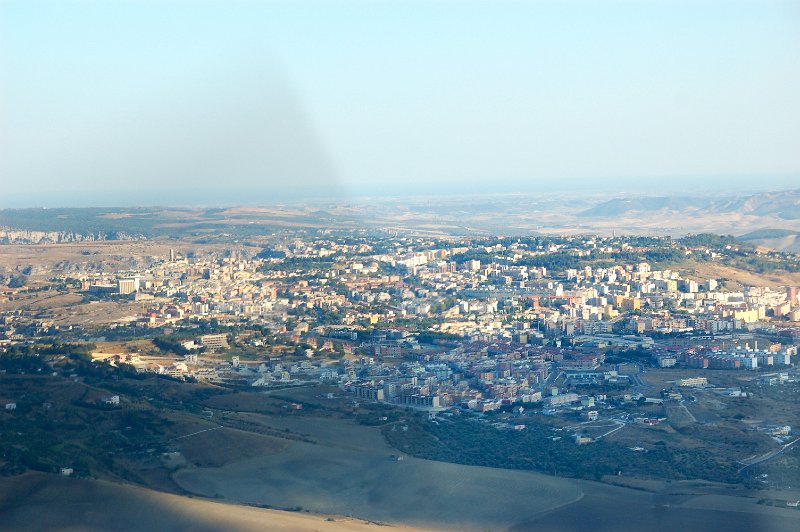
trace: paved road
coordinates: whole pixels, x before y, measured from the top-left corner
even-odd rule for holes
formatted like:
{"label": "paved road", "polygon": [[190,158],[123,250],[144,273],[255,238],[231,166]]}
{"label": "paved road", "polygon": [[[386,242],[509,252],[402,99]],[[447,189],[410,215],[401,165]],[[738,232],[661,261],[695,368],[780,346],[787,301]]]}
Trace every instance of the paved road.
{"label": "paved road", "polygon": [[595,440],[598,440],[604,437],[612,434],[620,430],[626,426],[626,424],[618,421],[619,425],[619,426],[595,438]]}
{"label": "paved road", "polygon": [[189,434],[188,434],[174,438],[173,437],[173,441],[185,438],[199,434],[206,432],[223,428],[223,426],[216,426],[218,427],[214,427],[207,429],[206,429]]}
{"label": "paved road", "polygon": [[775,449],[759,456],[739,461],[740,463],[745,465],[739,470],[740,474],[745,469],[754,465],[768,461],[782,454],[786,451],[790,449],[796,444],[800,442],[800,438],[796,438],[796,439],[788,443],[777,449]]}

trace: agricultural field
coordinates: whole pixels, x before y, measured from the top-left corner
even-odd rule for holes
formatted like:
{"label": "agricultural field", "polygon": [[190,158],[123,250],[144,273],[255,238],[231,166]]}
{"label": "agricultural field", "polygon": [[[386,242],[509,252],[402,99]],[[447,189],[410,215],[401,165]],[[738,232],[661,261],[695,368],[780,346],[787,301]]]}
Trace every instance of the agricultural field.
{"label": "agricultural field", "polygon": [[[260,415],[260,422],[274,429],[303,435],[315,443],[300,441],[292,442],[281,452],[232,463],[220,468],[186,468],[174,474],[175,482],[187,492],[250,504],[267,504],[283,508],[300,507],[314,512],[354,514],[358,512],[361,517],[382,522],[401,522],[424,527],[436,527],[446,523],[448,528],[478,530],[499,526],[509,526],[526,518],[576,500],[582,495],[575,482],[527,472],[494,469],[420,460],[398,452],[386,443],[378,429],[359,425],[350,420],[325,417],[273,417]],[[509,496],[489,506],[483,502],[498,490],[505,490]]]}
{"label": "agricultural field", "polygon": [[134,526],[138,530],[180,531],[191,530],[196,531],[235,530],[244,532],[268,530],[299,532],[366,532],[379,530],[386,532],[411,532],[415,529],[405,526],[388,526],[339,515],[322,515],[266,509],[237,505],[195,497],[180,496],[135,486],[113,482],[55,477],[37,473],[30,473],[17,477],[0,477],[0,513],[3,517],[3,528],[16,531],[35,530],[127,530]]}

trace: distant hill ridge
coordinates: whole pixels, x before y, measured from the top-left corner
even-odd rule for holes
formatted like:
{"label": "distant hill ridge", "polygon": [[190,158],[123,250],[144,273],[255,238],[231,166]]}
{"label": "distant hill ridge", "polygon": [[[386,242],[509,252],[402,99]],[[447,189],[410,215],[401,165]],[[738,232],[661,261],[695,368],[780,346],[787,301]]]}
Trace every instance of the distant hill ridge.
{"label": "distant hill ridge", "polygon": [[702,197],[680,196],[617,198],[602,202],[577,214],[583,218],[610,217],[621,216],[639,212],[704,210],[710,213],[735,213],[762,216],[773,215],[786,220],[800,220],[800,189],[775,192],[765,192],[748,196],[739,197],[733,196],[721,198],[717,197]]}

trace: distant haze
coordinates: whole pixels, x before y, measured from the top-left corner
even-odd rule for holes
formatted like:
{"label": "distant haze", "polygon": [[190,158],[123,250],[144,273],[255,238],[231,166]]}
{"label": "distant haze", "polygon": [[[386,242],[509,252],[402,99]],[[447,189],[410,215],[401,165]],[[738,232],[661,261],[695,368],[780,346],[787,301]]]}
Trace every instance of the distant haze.
{"label": "distant haze", "polygon": [[261,203],[303,198],[534,191],[704,192],[785,188],[800,183],[800,3],[795,1],[491,1],[133,1],[5,0],[0,3],[0,207],[152,204],[171,205]]}

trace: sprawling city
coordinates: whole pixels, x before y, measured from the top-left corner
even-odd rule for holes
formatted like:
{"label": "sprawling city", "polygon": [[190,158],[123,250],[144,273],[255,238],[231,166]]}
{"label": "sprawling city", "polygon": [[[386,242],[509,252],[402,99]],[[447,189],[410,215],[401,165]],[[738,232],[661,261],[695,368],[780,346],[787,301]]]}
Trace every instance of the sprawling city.
{"label": "sprawling city", "polygon": [[[684,497],[716,493],[723,502],[796,515],[800,478],[797,467],[800,321],[800,258],[791,252],[774,251],[734,237],[700,233],[683,236],[429,236],[426,231],[292,227],[253,233],[246,222],[226,237],[209,239],[204,231],[178,237],[114,236],[6,229],[1,310],[2,472],[13,476],[42,472],[68,479],[107,479],[174,493],[275,508],[434,528],[510,527],[576,498],[574,479],[664,499],[657,508]],[[498,467],[512,475],[502,480],[524,491],[535,478],[513,476],[520,471],[544,474],[553,485],[521,508],[515,498],[505,500],[502,520],[473,506],[487,492],[475,488],[456,505],[446,488],[452,481],[445,473],[430,481],[444,504],[399,519],[392,513],[406,495],[399,489],[366,506],[355,506],[350,477],[393,474],[400,483],[432,460],[454,467]],[[320,465],[322,477],[298,473],[295,452]],[[105,214],[74,209],[55,216],[104,218]],[[322,493],[311,501],[301,495],[310,481]],[[20,221],[37,213],[7,211]],[[347,464],[357,451],[368,463]],[[485,469],[468,471],[483,483]]]}

